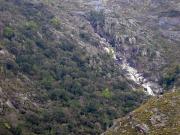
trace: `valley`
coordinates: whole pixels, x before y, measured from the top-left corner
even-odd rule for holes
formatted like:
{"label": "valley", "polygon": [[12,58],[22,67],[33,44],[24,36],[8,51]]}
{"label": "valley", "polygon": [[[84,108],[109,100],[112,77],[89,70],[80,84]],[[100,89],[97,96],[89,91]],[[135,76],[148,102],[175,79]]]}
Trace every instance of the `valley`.
{"label": "valley", "polygon": [[123,134],[127,135],[146,134],[154,135],[159,134],[168,134],[173,133],[178,135],[179,112],[180,64],[180,43],[179,39],[180,17],[180,4],[178,0],[167,1],[157,0],[82,0],[75,1],[71,0],[0,0],[0,135],[101,135],[119,135]]}

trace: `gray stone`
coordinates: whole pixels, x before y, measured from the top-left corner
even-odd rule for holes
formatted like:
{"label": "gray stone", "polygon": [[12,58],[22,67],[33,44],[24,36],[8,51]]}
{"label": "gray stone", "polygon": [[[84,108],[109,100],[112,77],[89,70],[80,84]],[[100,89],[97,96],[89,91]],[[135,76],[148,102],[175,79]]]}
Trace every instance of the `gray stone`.
{"label": "gray stone", "polygon": [[150,123],[151,121],[152,126],[157,127],[162,127],[166,125],[168,118],[165,114],[160,113],[156,112],[156,114],[154,114],[150,119]]}
{"label": "gray stone", "polygon": [[149,132],[149,128],[146,124],[142,123],[144,124],[137,124],[135,127],[135,129],[139,132],[144,133],[142,134],[147,134]]}

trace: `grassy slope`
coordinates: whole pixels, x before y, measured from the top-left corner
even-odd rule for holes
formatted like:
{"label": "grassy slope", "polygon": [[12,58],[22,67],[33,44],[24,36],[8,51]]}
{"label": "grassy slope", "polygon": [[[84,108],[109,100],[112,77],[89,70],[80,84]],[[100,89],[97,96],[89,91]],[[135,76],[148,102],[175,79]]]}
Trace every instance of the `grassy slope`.
{"label": "grassy slope", "polygon": [[[116,121],[116,124],[113,129],[108,129],[110,130],[105,133],[107,135],[123,135],[121,134],[131,135],[142,134],[139,132],[134,128],[132,128],[133,124],[130,122],[136,122],[137,124],[141,124],[143,123],[149,126],[149,130],[148,134],[153,135],[171,135],[169,134],[178,135],[180,132],[179,124],[180,120],[180,91],[176,91],[176,92],[166,94],[161,97],[157,98],[157,97],[152,98],[146,103],[131,113],[131,118],[128,116],[124,118],[120,119]],[[167,121],[166,120],[164,127],[163,125],[158,126],[158,124],[162,123],[163,120],[158,121],[156,124],[151,124],[150,120],[153,116],[158,115],[162,114],[161,115],[163,114],[163,116]],[[157,108],[157,111],[153,111],[156,110]],[[121,122],[121,126],[120,124]]]}

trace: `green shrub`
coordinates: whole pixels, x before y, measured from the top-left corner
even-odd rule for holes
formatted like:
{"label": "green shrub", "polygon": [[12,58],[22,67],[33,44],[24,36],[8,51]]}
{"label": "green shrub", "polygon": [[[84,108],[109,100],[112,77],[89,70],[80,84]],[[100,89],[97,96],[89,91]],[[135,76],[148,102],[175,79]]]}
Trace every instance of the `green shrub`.
{"label": "green shrub", "polygon": [[60,19],[56,17],[55,17],[53,18],[52,18],[50,22],[53,26],[58,27],[59,27],[60,23]]}
{"label": "green shrub", "polygon": [[46,89],[50,89],[54,80],[54,78],[47,72],[42,72],[42,77],[43,79],[41,81],[41,85],[45,87]]}
{"label": "green shrub", "polygon": [[34,21],[28,21],[25,23],[25,27],[27,30],[31,30],[35,31],[38,27],[37,23]]}
{"label": "green shrub", "polygon": [[72,52],[74,50],[72,49],[76,49],[75,48],[74,44],[73,44],[70,42],[66,40],[62,41],[62,42],[59,47],[64,51],[67,51]]}
{"label": "green shrub", "polygon": [[180,66],[178,65],[174,65],[176,66],[171,67],[166,73],[163,77],[161,81],[161,85],[162,85],[167,89],[168,89],[173,86],[178,79],[178,75],[180,74]]}
{"label": "green shrub", "polygon": [[58,90],[54,90],[50,92],[50,96],[51,100],[61,100],[68,101],[69,98],[67,94],[64,89],[56,89]]}
{"label": "green shrub", "polygon": [[81,39],[85,41],[85,42],[89,42],[90,41],[91,35],[89,33],[83,32],[81,31],[79,35]]}
{"label": "green shrub", "polygon": [[102,91],[102,96],[106,98],[111,98],[112,96],[112,94],[108,88],[106,88],[106,89]]}
{"label": "green shrub", "polygon": [[102,10],[100,11],[91,11],[89,16],[89,20],[91,21],[93,25],[97,25],[98,23],[102,28],[104,26],[105,22],[105,18],[104,11]]}
{"label": "green shrub", "polygon": [[40,119],[38,115],[32,112],[28,112],[25,116],[27,122],[31,124],[32,125],[38,125],[40,121]]}
{"label": "green shrub", "polygon": [[5,27],[3,33],[3,35],[7,38],[11,39],[14,35],[14,31],[13,28],[9,27]]}
{"label": "green shrub", "polygon": [[53,113],[53,117],[55,121],[60,122],[65,122],[65,116],[64,111],[60,108],[54,108]]}
{"label": "green shrub", "polygon": [[13,127],[9,130],[14,134],[12,135],[22,135],[22,129],[18,126],[17,127]]}
{"label": "green shrub", "polygon": [[86,106],[85,107],[85,111],[89,113],[93,113],[97,112],[98,108],[96,104],[90,103]]}

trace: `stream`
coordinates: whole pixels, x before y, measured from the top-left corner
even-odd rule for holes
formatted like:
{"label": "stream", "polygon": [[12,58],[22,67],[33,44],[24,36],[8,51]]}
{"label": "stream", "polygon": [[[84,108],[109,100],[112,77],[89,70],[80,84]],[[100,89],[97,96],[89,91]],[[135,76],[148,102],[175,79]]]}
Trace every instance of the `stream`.
{"label": "stream", "polygon": [[123,61],[122,68],[127,71],[126,75],[128,79],[132,80],[133,81],[137,84],[142,86],[143,87],[145,92],[149,95],[155,96],[153,95],[155,95],[152,89],[152,87],[155,85],[152,83],[147,81],[147,79],[145,79],[141,73],[137,73],[139,72],[134,68],[130,66],[129,65],[124,58]]}
{"label": "stream", "polygon": [[[131,67],[127,60],[125,56],[122,56],[121,58],[121,62],[118,62],[118,65],[126,72],[125,77],[126,75],[127,79],[131,80],[143,88],[144,88],[144,92],[149,95],[154,96],[156,95],[155,92],[157,93],[162,91],[162,89],[157,83],[149,81],[143,75],[143,73],[139,73],[136,68]],[[107,41],[105,38],[101,37],[100,36],[98,33],[96,33],[98,38],[100,39],[100,43],[105,46],[103,46],[103,47],[106,52],[109,53],[113,51],[113,55],[112,58],[116,61],[117,61],[116,56],[119,53],[115,51]],[[104,0],[93,0],[89,2],[90,6],[93,6],[95,10],[97,10],[104,9],[105,7],[104,2],[106,1]]]}
{"label": "stream", "polygon": [[[126,72],[126,75],[127,79],[131,80],[137,84],[138,85],[143,87],[144,88],[144,92],[148,94],[148,95],[155,96],[154,92],[153,91],[153,87],[157,89],[159,89],[158,84],[148,81],[143,75],[144,74],[139,73],[136,69],[130,66],[125,57],[121,57],[122,62],[119,62],[118,64],[120,67],[121,68]],[[109,43],[105,41],[107,40],[106,39],[101,37],[96,33],[98,37],[100,40],[101,44],[105,45],[107,46],[103,46],[103,49],[108,53],[112,52],[112,50],[113,50],[113,54],[112,58],[116,61],[117,60],[116,57],[116,53],[117,53],[119,52],[115,52]]]}

